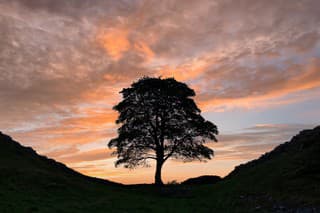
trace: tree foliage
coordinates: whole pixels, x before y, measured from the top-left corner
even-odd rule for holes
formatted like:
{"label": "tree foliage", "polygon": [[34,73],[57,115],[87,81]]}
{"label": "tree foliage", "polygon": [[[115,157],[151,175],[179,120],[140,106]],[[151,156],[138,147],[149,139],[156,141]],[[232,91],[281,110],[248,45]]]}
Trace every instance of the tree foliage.
{"label": "tree foliage", "polygon": [[196,93],[185,84],[177,81],[173,78],[165,78],[167,79],[145,77],[133,83],[129,88],[122,89],[123,100],[113,108],[120,113],[116,123],[120,125],[118,132],[118,137],[111,140],[108,144],[110,148],[115,147],[116,149],[115,153],[119,159],[116,162],[116,166],[123,164],[127,168],[134,168],[140,165],[148,165],[148,160],[152,159],[157,161],[156,180],[156,184],[162,184],[161,175],[161,168],[164,162],[170,158],[182,159],[184,161],[211,159],[213,155],[213,150],[204,145],[209,140],[217,141],[216,136],[218,132],[216,125],[204,119],[200,114],[200,110],[196,105],[192,98]]}

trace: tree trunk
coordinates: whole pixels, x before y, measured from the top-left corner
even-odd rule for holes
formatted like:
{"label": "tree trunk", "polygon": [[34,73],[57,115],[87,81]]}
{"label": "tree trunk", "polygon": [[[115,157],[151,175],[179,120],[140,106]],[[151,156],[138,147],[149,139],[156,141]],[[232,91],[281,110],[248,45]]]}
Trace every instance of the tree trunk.
{"label": "tree trunk", "polygon": [[161,176],[161,171],[163,163],[162,160],[158,159],[157,160],[156,166],[155,181],[155,185],[160,186],[164,185],[163,184]]}

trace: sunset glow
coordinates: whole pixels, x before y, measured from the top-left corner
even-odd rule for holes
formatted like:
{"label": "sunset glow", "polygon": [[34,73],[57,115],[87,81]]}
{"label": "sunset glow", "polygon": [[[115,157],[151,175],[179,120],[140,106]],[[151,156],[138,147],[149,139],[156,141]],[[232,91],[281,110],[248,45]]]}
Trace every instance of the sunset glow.
{"label": "sunset glow", "polygon": [[206,163],[196,162],[185,163],[171,160],[164,166],[163,175],[164,181],[176,180],[181,181],[187,178],[208,174],[225,176],[238,164],[254,159],[279,144],[288,140],[300,130],[319,125],[320,113],[320,1],[309,0],[257,1],[202,0],[198,1],[171,0],[159,1],[145,1],[81,0],[77,1],[45,0],[40,4],[33,0],[0,0],[0,117],[0,130],[26,146],[31,146],[39,153],[59,161],[84,174],[124,183],[152,183],[155,166],[133,170],[114,167],[115,157],[107,146],[108,141],[117,134],[115,121],[119,115],[111,108],[122,99],[118,92],[143,76],[162,77],[172,77],[187,84],[196,91],[195,101],[201,109],[204,117],[217,125],[219,130],[218,143],[207,143],[215,152],[214,158]]}

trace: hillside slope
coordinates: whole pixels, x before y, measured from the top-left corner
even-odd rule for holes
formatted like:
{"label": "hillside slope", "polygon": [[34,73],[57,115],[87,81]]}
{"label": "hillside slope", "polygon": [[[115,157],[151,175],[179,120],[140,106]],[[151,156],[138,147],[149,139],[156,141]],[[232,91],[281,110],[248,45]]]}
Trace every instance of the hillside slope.
{"label": "hillside slope", "polygon": [[205,185],[175,185],[159,188],[151,185],[121,186],[111,182],[85,176],[74,171],[62,164],[37,154],[30,148],[23,147],[8,136],[0,134],[0,212],[125,212],[242,212],[320,212],[320,126],[312,130],[304,130],[290,141],[278,146],[272,151],[265,154],[258,159],[239,166],[226,177],[217,183]]}
{"label": "hillside slope", "polygon": [[0,133],[0,213],[11,212],[74,212],[76,208],[83,206],[80,202],[87,201],[90,199],[94,199],[96,194],[102,194],[106,198],[111,197],[114,191],[118,191],[120,184],[109,181],[83,175],[67,167],[63,164],[43,156],[38,155],[32,148],[22,146],[17,142],[13,140],[8,136]]}
{"label": "hillside slope", "polygon": [[[275,148],[271,151],[264,154],[259,158],[251,161],[245,164],[240,165],[235,168],[226,178],[231,178],[229,177],[240,175],[248,171],[252,168],[258,169],[259,166],[270,161],[276,161],[283,160],[284,163],[276,162],[280,164],[275,165],[274,169],[281,169],[283,174],[283,169],[287,170],[290,174],[291,177],[296,177],[308,175],[313,175],[317,177],[320,173],[320,126],[319,126],[311,130],[302,130],[299,134],[295,136],[288,142],[281,144]],[[275,175],[280,175],[273,172],[269,174]]]}
{"label": "hillside slope", "polygon": [[259,158],[242,165],[237,166],[229,175],[224,178],[224,182],[230,182],[236,188],[243,191],[267,195],[268,194],[277,197],[277,199],[291,201],[294,203],[315,203],[320,204],[320,126],[313,129],[301,131],[298,135],[294,136],[291,140],[278,146],[273,150],[264,154]]}
{"label": "hillside slope", "polygon": [[63,164],[52,159],[37,154],[33,149],[29,147],[25,147],[21,145],[10,137],[5,135],[0,132],[0,173],[2,177],[4,173],[5,174],[14,173],[35,174],[47,176],[50,176],[50,178],[76,178],[82,181],[93,182],[110,185],[116,185],[118,184],[110,181],[86,176],[73,170],[69,168]]}

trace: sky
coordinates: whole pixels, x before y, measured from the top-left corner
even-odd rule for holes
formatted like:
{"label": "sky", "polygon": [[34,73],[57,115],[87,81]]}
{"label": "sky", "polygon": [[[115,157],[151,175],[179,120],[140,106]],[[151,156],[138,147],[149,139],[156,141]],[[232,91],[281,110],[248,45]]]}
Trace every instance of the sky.
{"label": "sky", "polygon": [[195,100],[205,118],[217,125],[219,130],[218,143],[210,142],[206,144],[216,152],[214,158],[206,163],[196,161],[188,163],[172,160],[166,163],[163,170],[163,178],[165,182],[174,180],[181,181],[187,178],[207,174],[225,176],[237,165],[256,158],[283,142],[287,141],[301,130],[315,127],[320,122],[320,0],[162,0],[0,0],[0,130],[26,146],[31,146],[39,153],[55,159],[84,174],[124,183],[152,183],[154,175],[154,166],[131,170],[114,167],[115,157],[107,146],[108,141],[117,135],[115,120],[118,114],[111,108],[121,100],[120,90],[143,76],[172,77],[187,84],[196,91]]}

